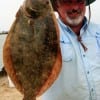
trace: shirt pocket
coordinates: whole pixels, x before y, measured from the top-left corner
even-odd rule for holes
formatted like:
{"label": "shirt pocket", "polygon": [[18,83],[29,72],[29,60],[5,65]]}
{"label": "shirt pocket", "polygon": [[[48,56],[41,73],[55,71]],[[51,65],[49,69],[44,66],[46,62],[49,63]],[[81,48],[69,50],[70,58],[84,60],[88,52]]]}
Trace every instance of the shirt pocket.
{"label": "shirt pocket", "polygon": [[73,60],[73,55],[72,44],[73,43],[69,42],[60,41],[60,44],[62,56],[62,60],[65,62],[69,62]]}

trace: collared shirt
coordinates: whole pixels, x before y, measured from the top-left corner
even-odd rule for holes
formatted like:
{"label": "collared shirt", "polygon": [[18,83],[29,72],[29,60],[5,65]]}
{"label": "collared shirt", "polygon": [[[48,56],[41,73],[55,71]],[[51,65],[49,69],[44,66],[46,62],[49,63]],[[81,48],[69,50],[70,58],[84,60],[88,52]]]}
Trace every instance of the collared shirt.
{"label": "collared shirt", "polygon": [[100,26],[90,22],[88,26],[88,20],[85,18],[84,20],[84,24],[80,31],[80,33],[82,40],[83,44],[87,47],[87,51],[84,51],[84,50],[81,44],[77,39],[77,37],[74,32],[59,19],[58,18],[58,23],[60,31],[60,44],[62,56],[62,68],[60,73],[57,79],[54,83],[42,96],[42,100],[100,100]]}

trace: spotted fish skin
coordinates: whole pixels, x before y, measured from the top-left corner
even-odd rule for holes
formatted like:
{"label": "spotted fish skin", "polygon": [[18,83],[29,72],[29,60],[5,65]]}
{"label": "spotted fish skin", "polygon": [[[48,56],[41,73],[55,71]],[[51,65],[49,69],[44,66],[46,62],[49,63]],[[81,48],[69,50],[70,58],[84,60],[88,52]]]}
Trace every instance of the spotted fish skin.
{"label": "spotted fish skin", "polygon": [[6,41],[5,41],[3,53],[5,68],[15,85],[17,89],[23,93],[24,95],[24,100],[36,100],[36,96],[38,96],[40,95],[48,89],[53,83],[57,77],[60,71],[61,67],[61,56],[59,44],[59,37],[57,25],[55,21],[54,16],[52,12],[52,9],[50,5],[50,1],[46,0],[26,0],[23,4],[18,11],[16,15],[16,18],[8,34]]}

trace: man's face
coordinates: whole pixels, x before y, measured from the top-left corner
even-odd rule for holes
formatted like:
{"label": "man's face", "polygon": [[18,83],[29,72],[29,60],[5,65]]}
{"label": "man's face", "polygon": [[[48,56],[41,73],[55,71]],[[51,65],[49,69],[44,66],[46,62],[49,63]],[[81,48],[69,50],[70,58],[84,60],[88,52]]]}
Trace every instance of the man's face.
{"label": "man's face", "polygon": [[85,13],[86,8],[85,5],[85,0],[61,0],[57,2],[57,9],[59,14],[61,18],[64,23],[70,26],[76,26],[80,24],[83,20]]}

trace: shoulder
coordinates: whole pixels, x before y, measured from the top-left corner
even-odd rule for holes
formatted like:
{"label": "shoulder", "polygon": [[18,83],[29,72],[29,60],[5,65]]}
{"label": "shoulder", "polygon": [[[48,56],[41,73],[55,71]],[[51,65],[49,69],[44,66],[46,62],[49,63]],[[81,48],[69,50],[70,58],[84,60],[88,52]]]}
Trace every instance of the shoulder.
{"label": "shoulder", "polygon": [[97,24],[93,22],[90,22],[89,25],[89,27],[97,30],[99,29],[100,32],[100,24]]}
{"label": "shoulder", "polygon": [[92,33],[91,34],[96,36],[98,33],[100,36],[100,24],[97,24],[93,22],[90,22],[87,30],[90,32],[88,33]]}

